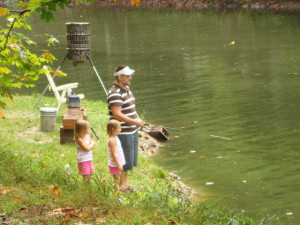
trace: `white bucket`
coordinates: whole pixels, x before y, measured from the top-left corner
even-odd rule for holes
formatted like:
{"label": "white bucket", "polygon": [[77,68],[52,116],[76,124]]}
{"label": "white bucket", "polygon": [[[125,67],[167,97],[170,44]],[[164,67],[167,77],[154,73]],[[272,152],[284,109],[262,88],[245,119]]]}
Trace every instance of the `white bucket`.
{"label": "white bucket", "polygon": [[44,131],[50,131],[55,130],[56,124],[56,119],[57,109],[55,108],[43,107],[45,108],[40,108],[41,127],[41,130]]}

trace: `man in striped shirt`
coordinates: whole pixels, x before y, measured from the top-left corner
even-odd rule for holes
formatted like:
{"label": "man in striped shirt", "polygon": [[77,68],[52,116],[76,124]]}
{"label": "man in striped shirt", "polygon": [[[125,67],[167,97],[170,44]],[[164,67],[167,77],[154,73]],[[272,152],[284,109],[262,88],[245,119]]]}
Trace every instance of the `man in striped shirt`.
{"label": "man in striped shirt", "polygon": [[141,127],[145,124],[139,117],[136,111],[135,106],[135,99],[130,90],[129,87],[132,77],[131,77],[135,71],[126,66],[121,65],[116,68],[114,74],[116,79],[108,94],[107,100],[109,112],[109,119],[115,119],[121,122],[121,132],[119,136],[120,141],[122,146],[125,158],[126,163],[123,167],[124,172],[122,173],[121,177],[123,185],[123,189],[127,190],[131,188],[128,184],[127,179],[127,171],[131,170],[137,166],[138,156],[138,133],[137,128]]}

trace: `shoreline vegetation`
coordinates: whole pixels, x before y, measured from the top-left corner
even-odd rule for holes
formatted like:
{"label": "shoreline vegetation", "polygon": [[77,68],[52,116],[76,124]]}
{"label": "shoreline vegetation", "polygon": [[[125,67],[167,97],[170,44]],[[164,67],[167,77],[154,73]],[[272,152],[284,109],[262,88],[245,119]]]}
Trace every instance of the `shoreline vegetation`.
{"label": "shoreline vegetation", "polygon": [[[56,118],[56,130],[44,133],[40,129],[40,114],[39,109],[32,109],[39,95],[35,94],[32,96],[16,96],[13,103],[8,103],[3,113],[5,117],[0,118],[0,178],[0,223],[7,224],[142,224],[245,224],[281,224],[276,216],[263,215],[262,211],[250,217],[247,213],[237,209],[229,209],[209,200],[193,203],[190,198],[189,188],[179,182],[176,174],[167,172],[153,163],[148,156],[158,151],[159,146],[157,142],[144,133],[140,132],[140,151],[139,164],[129,175],[129,182],[134,188],[133,192],[116,194],[113,190],[113,181],[107,169],[106,124],[108,120],[106,103],[100,101],[82,100],[88,120],[100,139],[96,141],[93,163],[95,168],[95,173],[91,182],[84,182],[78,173],[76,165],[76,149],[73,143],[60,144],[60,135],[59,130],[62,125],[62,116],[66,110],[65,103]],[[38,107],[56,107],[56,102],[55,98],[43,97]]]}
{"label": "shoreline vegetation", "polygon": [[291,0],[175,0],[111,0],[97,0],[91,3],[87,3],[86,0],[83,1],[83,4],[76,4],[74,0],[71,0],[70,5],[73,6],[97,7],[104,8],[130,8],[135,7],[145,9],[161,9],[184,10],[204,10],[208,9],[219,10],[226,10],[224,9],[232,10],[239,9],[255,11],[300,11],[300,0],[289,1]]}
{"label": "shoreline vegetation", "polygon": [[[151,10],[159,9],[163,9],[195,11],[200,11],[209,9],[218,11],[229,10],[239,10],[239,9],[251,11],[267,11],[271,12],[286,11],[291,12],[300,10],[300,0],[236,0],[95,0],[92,2],[86,0],[82,0],[82,3],[78,3],[74,0],[69,0],[69,5],[72,7],[88,7],[111,8],[130,8],[153,9]],[[11,1],[7,0],[0,0],[0,6],[8,6],[12,3],[15,3],[16,0]]]}

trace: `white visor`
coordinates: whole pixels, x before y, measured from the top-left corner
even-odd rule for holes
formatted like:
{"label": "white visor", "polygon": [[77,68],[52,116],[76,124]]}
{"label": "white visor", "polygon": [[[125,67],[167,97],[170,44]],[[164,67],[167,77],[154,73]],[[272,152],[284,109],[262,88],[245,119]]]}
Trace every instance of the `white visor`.
{"label": "white visor", "polygon": [[131,76],[133,73],[134,75],[135,70],[130,69],[128,66],[119,71],[114,73],[114,76],[124,75]]}

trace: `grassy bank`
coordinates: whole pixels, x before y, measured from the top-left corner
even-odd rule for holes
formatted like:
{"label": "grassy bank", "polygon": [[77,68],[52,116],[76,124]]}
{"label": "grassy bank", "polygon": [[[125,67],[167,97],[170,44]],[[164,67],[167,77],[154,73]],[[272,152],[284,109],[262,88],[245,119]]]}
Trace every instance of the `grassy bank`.
{"label": "grassy bank", "polygon": [[[198,204],[192,204],[188,197],[178,193],[171,188],[172,181],[166,179],[166,172],[154,164],[148,159],[140,155],[138,168],[129,173],[129,183],[135,187],[135,191],[128,194],[115,195],[113,191],[113,181],[107,167],[106,137],[105,128],[107,121],[107,111],[105,103],[85,100],[81,102],[85,107],[88,120],[100,138],[94,150],[94,160],[95,172],[92,182],[88,183],[83,182],[76,169],[76,150],[74,144],[60,144],[60,137],[59,128],[62,124],[62,116],[65,111],[65,104],[61,109],[57,119],[56,131],[46,132],[40,132],[40,114],[38,109],[32,109],[38,96],[18,96],[12,104],[8,104],[7,109],[3,110],[4,118],[0,118],[0,223],[7,222],[14,224],[97,224],[103,223],[108,224],[279,224],[275,217],[258,217],[254,219],[249,218],[239,211],[217,206],[211,202],[202,202]],[[55,99],[44,97],[39,105],[55,105]],[[65,168],[69,163],[70,169]]]}

